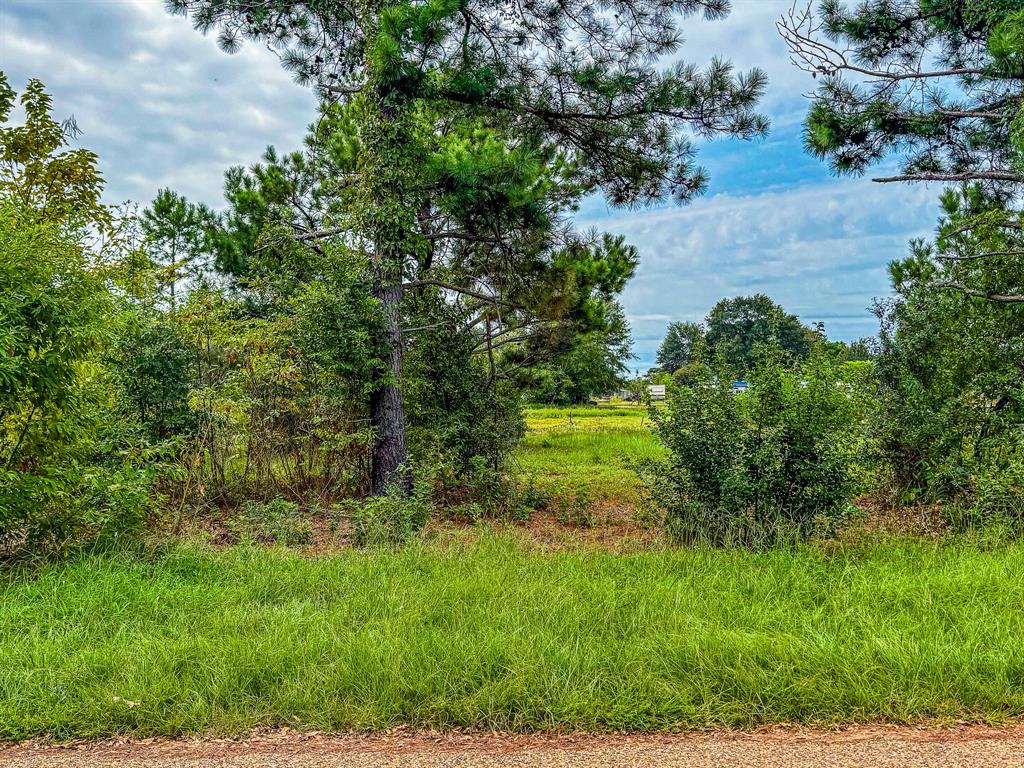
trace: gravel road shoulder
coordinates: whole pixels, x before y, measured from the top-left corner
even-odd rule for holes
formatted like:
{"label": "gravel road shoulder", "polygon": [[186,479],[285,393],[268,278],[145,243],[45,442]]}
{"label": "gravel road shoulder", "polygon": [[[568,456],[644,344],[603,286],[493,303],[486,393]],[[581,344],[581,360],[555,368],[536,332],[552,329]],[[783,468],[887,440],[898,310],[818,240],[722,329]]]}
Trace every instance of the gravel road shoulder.
{"label": "gravel road shoulder", "polygon": [[629,768],[652,765],[661,768],[983,768],[1024,768],[1024,724],[1007,727],[965,726],[938,729],[879,726],[862,726],[833,731],[781,729],[750,733],[722,731],[668,735],[498,735],[413,733],[399,732],[373,736],[309,734],[278,732],[253,736],[243,740],[164,740],[87,742],[64,745],[29,743],[0,746],[0,763],[7,768],[285,768]]}

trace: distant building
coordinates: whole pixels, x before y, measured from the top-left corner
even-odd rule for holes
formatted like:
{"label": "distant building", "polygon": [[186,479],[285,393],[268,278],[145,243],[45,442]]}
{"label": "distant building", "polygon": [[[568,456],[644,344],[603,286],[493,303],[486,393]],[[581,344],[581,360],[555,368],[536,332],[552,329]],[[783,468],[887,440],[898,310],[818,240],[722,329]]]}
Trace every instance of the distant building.
{"label": "distant building", "polygon": [[747,381],[743,380],[736,380],[731,383],[731,390],[733,394],[745,392],[749,389],[749,385]]}

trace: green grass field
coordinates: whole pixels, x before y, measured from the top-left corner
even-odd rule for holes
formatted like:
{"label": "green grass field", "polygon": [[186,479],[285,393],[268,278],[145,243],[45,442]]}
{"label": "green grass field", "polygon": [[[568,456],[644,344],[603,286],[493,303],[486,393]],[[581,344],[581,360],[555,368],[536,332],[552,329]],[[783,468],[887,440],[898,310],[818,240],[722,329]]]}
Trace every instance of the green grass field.
{"label": "green grass field", "polygon": [[595,501],[615,501],[629,504],[636,502],[639,484],[637,475],[629,467],[629,462],[661,456],[664,451],[650,430],[650,418],[644,406],[586,406],[571,408],[532,408],[527,411],[528,432],[517,456],[520,472],[546,491],[558,494],[584,494]]}
{"label": "green grass field", "polygon": [[[656,546],[628,552],[600,546],[540,547],[527,529],[456,528],[401,550],[343,550],[311,557],[281,548],[236,547],[219,551],[201,543],[172,544],[160,553],[91,557],[0,577],[0,738],[236,734],[258,726],[288,725],[305,730],[381,729],[401,724],[435,728],[654,730],[789,723],[826,724],[871,721],[1008,720],[1024,715],[1024,542],[985,548],[964,539],[933,541],[876,537],[845,545],[835,542],[758,553]],[[644,408],[532,409],[519,469],[548,490],[628,505],[639,495],[637,478],[622,462],[660,454]]]}
{"label": "green grass field", "polygon": [[7,575],[0,583],[0,738],[241,732],[251,727],[283,724],[312,729],[384,728],[395,725],[513,729],[669,729],[762,724],[976,718],[996,721],[1023,715],[1024,706],[1024,545],[989,550],[901,541],[830,553],[817,548],[759,553],[673,549],[628,555],[592,550],[543,553],[506,534],[448,545],[417,545],[398,551],[350,552],[310,559],[282,549],[179,548],[151,560],[95,558],[53,567],[29,577]]}

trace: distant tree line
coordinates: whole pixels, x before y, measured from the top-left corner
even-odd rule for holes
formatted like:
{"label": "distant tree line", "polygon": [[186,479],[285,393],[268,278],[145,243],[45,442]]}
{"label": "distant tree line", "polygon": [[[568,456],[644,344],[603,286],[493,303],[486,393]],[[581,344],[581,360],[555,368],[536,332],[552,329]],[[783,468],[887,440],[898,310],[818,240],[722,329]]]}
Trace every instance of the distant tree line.
{"label": "distant tree line", "polygon": [[861,339],[851,343],[827,340],[823,323],[817,323],[812,327],[805,325],[794,315],[788,313],[766,294],[720,300],[710,311],[703,323],[671,322],[657,353],[657,366],[661,372],[673,375],[681,384],[698,380],[700,368],[709,366],[726,371],[740,379],[756,367],[759,347],[775,345],[789,364],[794,365],[807,360],[816,344],[829,344],[845,360],[868,360],[871,356],[871,339]]}

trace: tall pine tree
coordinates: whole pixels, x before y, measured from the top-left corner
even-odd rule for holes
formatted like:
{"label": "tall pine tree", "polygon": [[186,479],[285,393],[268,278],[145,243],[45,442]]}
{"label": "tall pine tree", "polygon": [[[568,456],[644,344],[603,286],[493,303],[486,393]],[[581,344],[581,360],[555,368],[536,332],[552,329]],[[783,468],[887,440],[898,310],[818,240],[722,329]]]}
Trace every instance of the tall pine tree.
{"label": "tall pine tree", "polygon": [[[365,251],[374,268],[374,291],[382,307],[388,374],[373,391],[370,406],[375,433],[372,476],[375,493],[409,485],[404,407],[401,386],[403,346],[401,321],[403,296],[428,281],[406,281],[408,265],[429,260],[432,250],[481,237],[480,231],[443,227],[426,233],[417,218],[433,194],[423,182],[431,164],[422,121],[453,116],[476,119],[509,149],[533,154],[558,150],[582,190],[602,190],[614,204],[644,203],[671,196],[684,201],[703,190],[707,180],[681,130],[708,136],[723,133],[753,138],[766,130],[766,121],[753,111],[766,79],[759,71],[736,76],[728,65],[716,60],[704,71],[683,63],[659,71],[655,62],[679,48],[679,20],[698,11],[713,19],[727,12],[726,0],[617,0],[599,8],[584,0],[532,0],[518,4],[456,0],[341,0],[169,0],[171,10],[189,14],[199,31],[218,30],[221,45],[230,52],[246,38],[270,45],[300,81],[312,84],[321,95],[349,102],[356,140],[348,215],[339,225],[351,242]],[[430,279],[429,284],[466,295],[494,296],[475,287],[472,261],[463,263],[459,284]]]}

